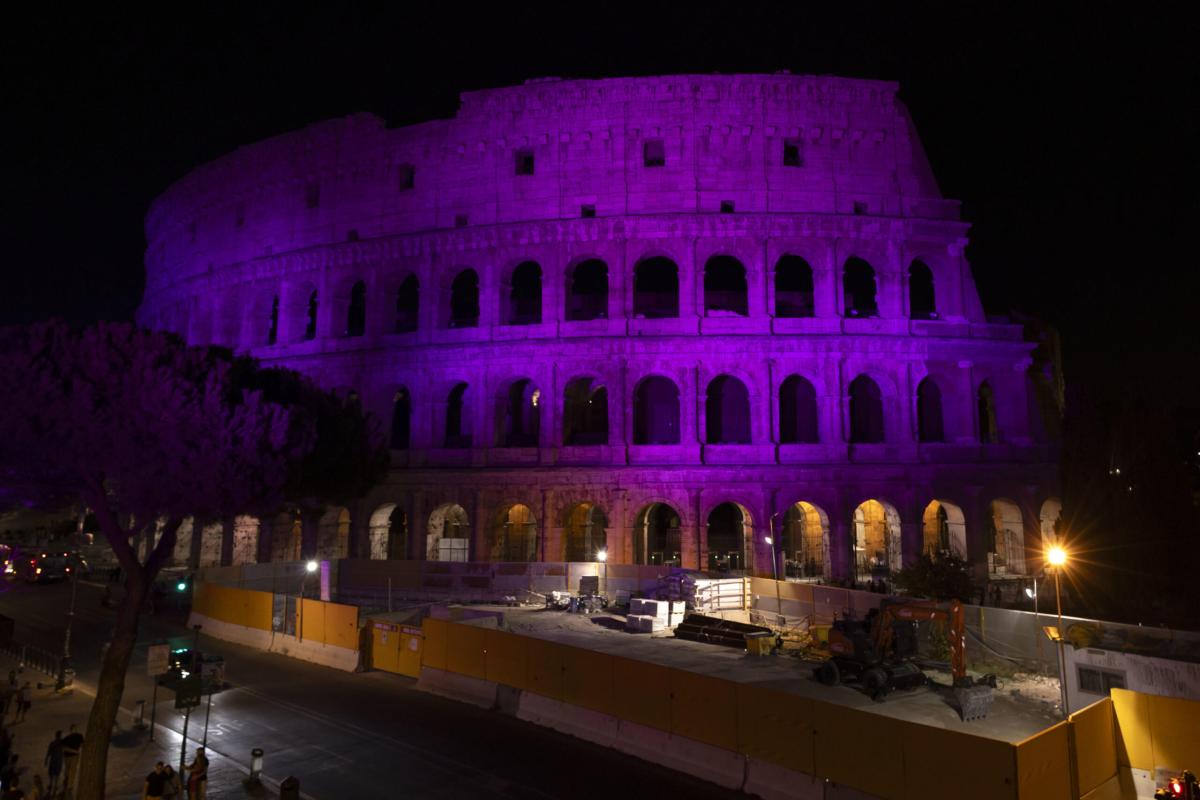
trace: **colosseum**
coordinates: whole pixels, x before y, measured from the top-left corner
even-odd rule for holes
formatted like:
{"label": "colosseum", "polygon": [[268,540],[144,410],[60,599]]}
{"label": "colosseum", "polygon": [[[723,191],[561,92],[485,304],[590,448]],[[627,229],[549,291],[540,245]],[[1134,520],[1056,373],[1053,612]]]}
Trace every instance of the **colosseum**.
{"label": "colosseum", "polygon": [[181,532],[181,549],[198,565],[307,557],[521,562],[598,560],[859,584],[885,578],[923,552],[961,554],[981,577],[1012,587],[1040,567],[1040,552],[1059,515],[1056,457],[1037,398],[1039,370],[1021,324],[986,316],[964,253],[968,230],[956,202],[942,197],[896,83],[781,74],[530,81],[522,86],[464,93],[455,118],[392,129],[370,113],[324,122],[245,147],[192,171],[158,197],[147,214],[146,290],[138,321],[305,372],[332,390],[354,394],[380,421],[393,455],[388,480],[348,508],[330,508],[310,530],[288,514],[260,523],[249,516]]}

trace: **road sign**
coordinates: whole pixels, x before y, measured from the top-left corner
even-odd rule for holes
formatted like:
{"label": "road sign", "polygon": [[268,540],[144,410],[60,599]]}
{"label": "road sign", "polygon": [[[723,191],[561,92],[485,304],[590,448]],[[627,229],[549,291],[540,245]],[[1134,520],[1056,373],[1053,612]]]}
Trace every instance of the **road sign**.
{"label": "road sign", "polygon": [[170,644],[162,643],[164,644],[153,644],[149,646],[147,656],[147,675],[152,676],[158,676],[167,673],[169,669],[170,651]]}
{"label": "road sign", "polygon": [[202,676],[198,674],[193,674],[178,681],[176,686],[175,709],[182,710],[200,706],[202,690]]}

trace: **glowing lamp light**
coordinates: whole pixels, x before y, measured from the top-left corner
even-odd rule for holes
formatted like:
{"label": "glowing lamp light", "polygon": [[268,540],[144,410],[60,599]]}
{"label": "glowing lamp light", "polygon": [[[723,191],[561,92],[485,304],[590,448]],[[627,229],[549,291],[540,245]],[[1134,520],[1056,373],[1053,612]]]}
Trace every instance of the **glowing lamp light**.
{"label": "glowing lamp light", "polygon": [[771,536],[763,537],[766,544],[770,546],[773,545],[773,538]]}
{"label": "glowing lamp light", "polygon": [[602,563],[607,561],[608,556],[607,551],[602,549],[603,550],[598,551],[597,556],[597,560]]}
{"label": "glowing lamp light", "polygon": [[176,586],[177,591],[182,592],[186,590],[186,582],[180,580]]}
{"label": "glowing lamp light", "polygon": [[1052,546],[1047,553],[1047,559],[1050,564],[1057,567],[1065,564],[1067,560],[1067,555],[1065,550],[1059,546]]}
{"label": "glowing lamp light", "polygon": [[309,560],[306,564],[306,571],[309,573],[313,573],[317,571],[319,566],[317,561],[313,560]]}
{"label": "glowing lamp light", "polygon": [[1035,596],[1032,587],[1026,587],[1024,590],[1026,596],[1031,599]]}

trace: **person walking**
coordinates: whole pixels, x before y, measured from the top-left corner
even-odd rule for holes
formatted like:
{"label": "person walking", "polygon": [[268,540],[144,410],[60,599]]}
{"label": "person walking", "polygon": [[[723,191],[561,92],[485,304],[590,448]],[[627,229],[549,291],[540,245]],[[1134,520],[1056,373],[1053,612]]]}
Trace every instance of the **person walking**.
{"label": "person walking", "polygon": [[187,796],[188,800],[205,800],[207,781],[208,760],[202,747],[197,747],[196,755],[192,764],[188,766],[188,773]]}
{"label": "person walking", "polygon": [[166,776],[163,793],[163,800],[178,800],[182,792],[179,776],[169,764],[164,767],[164,772]]}
{"label": "person walking", "polygon": [[5,781],[3,794],[0,795],[0,799],[5,800],[25,800],[26,796],[25,792],[19,788],[19,777],[14,775],[9,781]]}
{"label": "person walking", "polygon": [[14,688],[7,684],[0,688],[0,721],[6,720],[15,692]]}
{"label": "person walking", "polygon": [[69,727],[69,732],[63,739],[64,774],[63,779],[63,794],[69,797],[73,789],[77,762],[80,755],[84,739],[83,735],[77,732],[77,725],[72,723]]}
{"label": "person walking", "polygon": [[61,730],[57,730],[54,738],[48,746],[44,762],[47,772],[47,788],[51,796],[55,793],[64,765],[64,748]]}
{"label": "person walking", "polygon": [[142,800],[162,800],[166,779],[163,761],[158,761],[155,766],[154,770],[145,777]]}
{"label": "person walking", "polygon": [[23,721],[27,713],[31,708],[32,692],[30,681],[25,681],[21,687],[18,694],[18,700],[17,715],[15,721]]}

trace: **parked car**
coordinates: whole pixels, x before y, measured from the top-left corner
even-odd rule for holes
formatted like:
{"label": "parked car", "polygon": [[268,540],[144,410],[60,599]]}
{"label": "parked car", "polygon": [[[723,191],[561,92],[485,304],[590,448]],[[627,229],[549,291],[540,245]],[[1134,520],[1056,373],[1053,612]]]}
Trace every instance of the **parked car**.
{"label": "parked car", "polygon": [[36,552],[17,560],[17,573],[27,582],[49,582],[66,579],[71,571],[67,553],[61,552]]}

